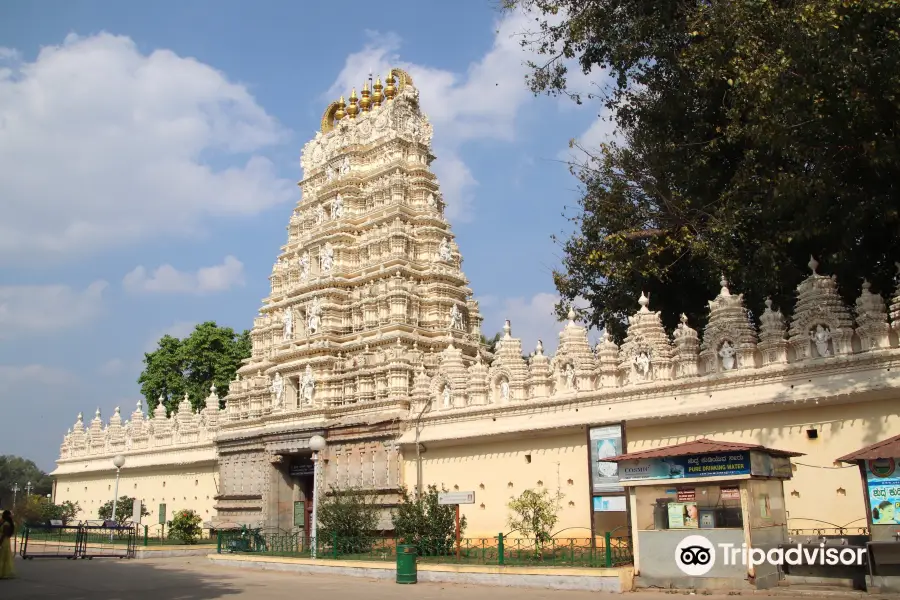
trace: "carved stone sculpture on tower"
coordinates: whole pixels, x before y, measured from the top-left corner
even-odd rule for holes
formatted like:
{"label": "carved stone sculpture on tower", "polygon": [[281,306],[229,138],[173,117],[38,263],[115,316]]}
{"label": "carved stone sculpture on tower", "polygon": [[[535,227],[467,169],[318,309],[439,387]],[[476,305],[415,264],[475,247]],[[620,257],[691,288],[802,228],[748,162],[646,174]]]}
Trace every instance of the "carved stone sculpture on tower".
{"label": "carved stone sculpture on tower", "polygon": [[282,319],[283,319],[283,341],[289,341],[293,339],[294,332],[293,319],[293,310],[289,307],[284,310]]}
{"label": "carved stone sculpture on tower", "polygon": [[434,209],[438,208],[437,207],[437,201],[434,194],[431,192],[429,192],[426,198],[426,202],[429,208]]}
{"label": "carved stone sculpture on tower", "polygon": [[342,218],[343,214],[343,200],[342,195],[338,194],[332,204],[331,209],[331,219],[336,220]]}
{"label": "carved stone sculpture on tower", "polygon": [[451,308],[450,313],[450,321],[449,328],[453,330],[462,330],[464,329],[462,313],[459,308],[455,303]]}
{"label": "carved stone sculpture on tower", "polygon": [[623,381],[634,384],[660,380],[668,380],[672,378],[672,365],[673,349],[663,327],[659,313],[649,311],[649,299],[643,292],[638,301],[640,308],[629,320],[628,332],[619,352],[619,370],[623,377]]}
{"label": "carved stone sculpture on tower", "polygon": [[334,262],[334,249],[330,242],[325,244],[322,254],[320,256],[320,264],[321,272],[325,274],[330,274],[333,268]]}
{"label": "carved stone sculpture on tower", "polygon": [[274,395],[274,404],[276,408],[282,406],[285,387],[284,380],[280,372],[276,372],[272,382],[271,390]]}
{"label": "carved stone sculpture on tower", "polygon": [[710,317],[703,335],[700,355],[704,373],[709,374],[755,367],[757,334],[748,317],[742,294],[732,295],[729,290],[727,281],[723,275],[720,282],[721,289],[716,298],[709,302]]}
{"label": "carved stone sculpture on tower", "polygon": [[305,282],[309,280],[310,260],[310,256],[308,251],[304,251],[298,260],[299,272],[299,278],[301,282]]}
{"label": "carved stone sculpture on tower", "polygon": [[760,319],[760,341],[758,346],[763,366],[786,363],[788,342],[785,338],[786,325],[784,317],[779,310],[772,310],[773,302],[768,297],[765,302],[766,308]]}
{"label": "carved stone sculpture on tower", "polygon": [[307,326],[308,334],[311,335],[318,333],[321,323],[321,302],[319,298],[314,298],[311,302],[307,310]]}
{"label": "carved stone sculpture on tower", "polygon": [[351,170],[351,165],[349,157],[345,156],[340,164],[339,171],[341,176],[345,176],[349,174]]}
{"label": "carved stone sculpture on tower", "polygon": [[452,251],[449,242],[448,238],[443,238],[439,244],[438,253],[439,260],[446,262],[452,262]]}
{"label": "carved stone sculpture on tower", "polygon": [[443,388],[442,394],[443,406],[445,408],[450,408],[452,405],[452,400],[451,389],[449,384],[445,384]]}
{"label": "carved stone sculpture on tower", "polygon": [[326,213],[323,205],[320,204],[316,207],[315,212],[315,223],[320,226],[326,219]]}
{"label": "carved stone sculpture on tower", "polygon": [[501,380],[500,387],[500,396],[503,401],[508,401],[510,398],[510,388],[508,380],[504,378]]}
{"label": "carved stone sculpture on tower", "polygon": [[302,403],[303,406],[310,407],[313,405],[316,383],[311,365],[307,365],[303,376],[300,383],[300,387]]}
{"label": "carved stone sculpture on tower", "polygon": [[696,376],[698,371],[698,364],[700,341],[697,331],[692,328],[688,325],[688,318],[683,312],[679,323],[673,335],[676,348],[676,363],[677,367],[676,378],[689,377]]}
{"label": "carved stone sculpture on tower", "polygon": [[890,344],[890,327],[887,321],[887,312],[884,300],[880,295],[871,292],[871,284],[864,279],[861,294],[856,302],[856,317],[857,325],[856,332],[860,339],[861,350],[866,351],[888,348]]}

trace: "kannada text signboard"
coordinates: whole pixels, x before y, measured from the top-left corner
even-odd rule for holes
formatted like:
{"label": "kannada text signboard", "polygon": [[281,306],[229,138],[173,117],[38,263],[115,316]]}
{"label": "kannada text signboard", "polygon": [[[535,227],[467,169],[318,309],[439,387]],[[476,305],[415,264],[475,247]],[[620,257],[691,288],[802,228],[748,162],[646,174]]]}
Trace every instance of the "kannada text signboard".
{"label": "kannada text signboard", "polygon": [[866,480],[873,525],[897,525],[900,521],[900,472],[897,468],[898,459],[886,458],[866,461]]}
{"label": "kannada text signboard", "polygon": [[632,460],[619,462],[619,480],[626,481],[660,479],[677,479],[728,476],[747,475],[751,473],[749,452],[742,452],[716,453],[688,456]]}

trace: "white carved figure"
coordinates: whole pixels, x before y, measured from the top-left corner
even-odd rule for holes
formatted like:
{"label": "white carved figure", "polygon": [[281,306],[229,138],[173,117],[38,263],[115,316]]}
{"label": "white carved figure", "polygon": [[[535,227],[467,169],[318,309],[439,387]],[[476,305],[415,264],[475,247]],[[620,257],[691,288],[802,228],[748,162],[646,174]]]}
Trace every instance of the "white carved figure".
{"label": "white carved figure", "polygon": [[568,390],[576,390],[575,374],[574,366],[570,363],[568,363],[565,368],[566,388]]}
{"label": "white carved figure", "polygon": [[343,215],[343,201],[342,197],[339,193],[332,204],[331,209],[331,219],[340,219]]}
{"label": "white carved figure", "polygon": [[275,397],[275,406],[278,407],[282,405],[285,386],[284,380],[280,372],[276,372],[271,385],[271,390]]}
{"label": "white carved figure", "polygon": [[312,300],[307,312],[307,328],[310,335],[316,334],[318,332],[321,322],[320,313],[321,315],[321,302],[318,297]]}
{"label": "white carved figure", "polygon": [[299,276],[301,281],[307,281],[309,277],[310,259],[309,252],[305,251],[298,260],[299,270]]}
{"label": "white carved figure", "polygon": [[330,166],[329,165],[326,169],[326,182],[330,182],[334,180],[335,174],[334,169]]}
{"label": "white carved figure", "polygon": [[507,401],[510,397],[510,387],[508,381],[504,378],[500,384],[500,393],[502,400]]}
{"label": "white carved figure", "polygon": [[651,363],[649,355],[646,351],[641,351],[634,357],[633,362],[635,369],[635,371],[641,379],[645,379],[649,376],[650,370],[650,363]]}
{"label": "white carved figure", "polygon": [[303,404],[312,405],[315,389],[315,381],[312,369],[310,365],[307,365],[303,376],[300,383],[301,392],[301,396]]}
{"label": "white carved figure", "polygon": [[293,339],[294,328],[293,321],[293,314],[291,308],[285,308],[283,315],[283,339],[286,341]]}
{"label": "white carved figure", "polygon": [[450,315],[450,329],[463,329],[463,321],[462,314],[458,306],[454,304],[451,308]]}
{"label": "white carved figure", "polygon": [[433,193],[429,192],[426,199],[427,204],[430,208],[435,209],[437,208],[437,201]]}
{"label": "white carved figure", "polygon": [[446,408],[450,408],[452,399],[451,394],[451,390],[449,384],[445,384],[442,394],[443,402],[443,406]]}
{"label": "white carved figure", "polygon": [[535,355],[542,356],[543,354],[543,347],[542,340],[539,339],[537,343],[535,351]]}
{"label": "white carved figure", "polygon": [[351,168],[350,161],[349,157],[345,156],[342,161],[339,168],[339,172],[342,177],[350,173]]}
{"label": "white carved figure", "polygon": [[718,353],[722,360],[722,365],[725,370],[730,370],[734,368],[735,364],[735,351],[728,340],[723,342],[723,343],[721,348]]}
{"label": "white carved figure", "polygon": [[326,214],[323,205],[319,204],[316,208],[315,217],[315,221],[317,225],[322,224],[326,219]]}
{"label": "white carved figure", "polygon": [[448,262],[452,261],[452,253],[448,238],[445,238],[441,240],[438,250],[439,260],[443,261]]}
{"label": "white carved figure", "polygon": [[320,257],[320,268],[323,273],[330,273],[332,270],[334,262],[334,247],[329,243],[326,244]]}
{"label": "white carved figure", "polygon": [[833,338],[828,328],[820,324],[816,326],[815,331],[810,331],[810,337],[813,342],[820,357],[827,357],[831,355],[831,351],[828,346],[829,342]]}

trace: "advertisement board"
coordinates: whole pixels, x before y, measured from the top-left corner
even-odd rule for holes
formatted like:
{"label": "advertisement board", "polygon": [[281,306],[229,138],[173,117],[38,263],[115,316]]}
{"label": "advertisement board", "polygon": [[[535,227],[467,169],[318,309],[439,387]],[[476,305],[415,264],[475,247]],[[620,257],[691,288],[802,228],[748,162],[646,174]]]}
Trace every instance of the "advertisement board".
{"label": "advertisement board", "polygon": [[592,493],[597,494],[612,492],[621,492],[625,489],[619,484],[618,464],[604,461],[603,459],[623,454],[623,428],[621,424],[594,427],[589,430]]}
{"label": "advertisement board", "polygon": [[887,458],[866,461],[866,479],[872,523],[876,525],[895,525],[900,523],[900,470],[897,469],[898,459]]}
{"label": "advertisement board", "polygon": [[676,479],[747,475],[751,472],[749,451],[739,452],[717,453],[690,456],[644,459],[620,462],[619,479],[623,481],[658,479]]}

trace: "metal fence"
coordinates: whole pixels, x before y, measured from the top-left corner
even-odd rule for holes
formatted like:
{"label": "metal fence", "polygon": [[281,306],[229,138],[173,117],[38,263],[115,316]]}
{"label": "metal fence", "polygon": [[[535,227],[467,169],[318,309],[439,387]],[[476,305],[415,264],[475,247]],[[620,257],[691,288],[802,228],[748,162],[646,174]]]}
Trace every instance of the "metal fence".
{"label": "metal fence", "polygon": [[[140,527],[139,534],[138,545],[146,546],[165,545],[182,545],[186,543],[182,538],[175,535],[164,525],[155,525],[149,526],[145,525]],[[207,528],[202,528],[199,537],[190,543],[197,544],[215,544],[217,540],[216,530]]]}
{"label": "metal fence", "polygon": [[502,533],[493,538],[462,538],[458,546],[454,538],[405,540],[373,536],[341,537],[335,534],[320,534],[313,549],[313,540],[300,534],[244,528],[240,530],[220,531],[217,536],[217,553],[241,553],[291,557],[350,560],[381,561],[396,561],[396,545],[409,543],[416,546],[419,563],[443,563],[510,566],[579,567],[612,567],[631,563],[633,559],[631,538],[623,536],[615,536],[608,533],[603,538],[555,538],[539,542],[528,539],[508,537]]}
{"label": "metal fence", "polygon": [[83,524],[69,526],[57,525],[42,525],[26,524],[22,531],[19,546],[22,559],[45,558],[90,559],[98,557],[135,558],[136,529],[130,525],[122,526],[106,524],[95,525]]}

